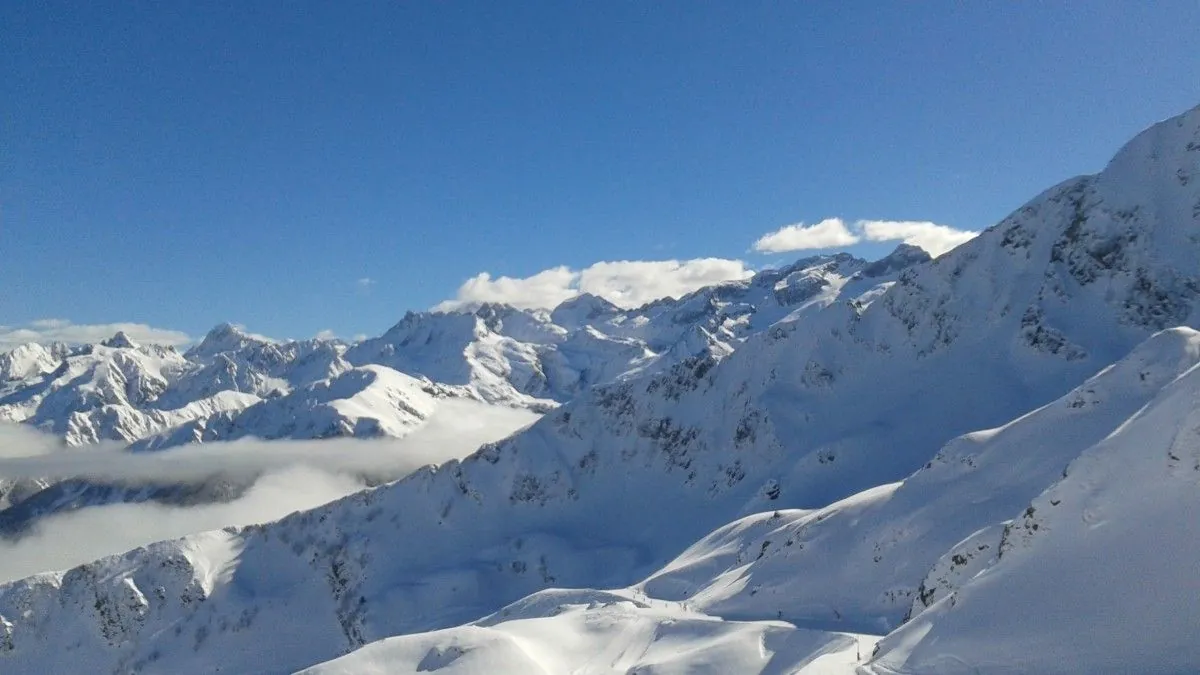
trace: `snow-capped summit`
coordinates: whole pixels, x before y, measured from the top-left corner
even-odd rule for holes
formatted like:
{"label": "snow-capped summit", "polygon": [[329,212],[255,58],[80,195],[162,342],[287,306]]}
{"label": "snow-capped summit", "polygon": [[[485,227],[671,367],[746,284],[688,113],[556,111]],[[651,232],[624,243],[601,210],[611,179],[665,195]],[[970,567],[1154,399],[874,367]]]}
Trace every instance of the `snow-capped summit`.
{"label": "snow-capped summit", "polygon": [[99,343],[103,346],[111,348],[128,349],[135,349],[140,345],[131,338],[123,331],[119,331],[113,336]]}
{"label": "snow-capped summit", "polygon": [[210,330],[199,344],[187,351],[185,355],[192,360],[207,360],[220,353],[236,351],[253,347],[259,347],[273,343],[269,339],[246,332],[242,327],[229,323],[222,323]]}
{"label": "snow-capped summit", "polygon": [[607,319],[615,316],[621,312],[620,308],[602,297],[589,293],[581,294],[563,302],[552,310],[551,319],[555,324],[572,329],[578,328],[598,321],[602,322]]}
{"label": "snow-capped summit", "polygon": [[859,273],[862,277],[874,278],[898,272],[915,265],[927,262],[932,259],[928,252],[916,245],[901,243],[890,253],[886,256],[865,266]]}

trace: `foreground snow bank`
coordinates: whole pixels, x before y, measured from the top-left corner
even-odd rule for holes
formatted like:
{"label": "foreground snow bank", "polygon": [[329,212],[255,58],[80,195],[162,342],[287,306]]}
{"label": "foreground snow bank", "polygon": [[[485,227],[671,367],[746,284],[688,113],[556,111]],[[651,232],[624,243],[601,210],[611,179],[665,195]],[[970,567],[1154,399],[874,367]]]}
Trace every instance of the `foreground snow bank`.
{"label": "foreground snow bank", "polygon": [[674,674],[762,674],[829,675],[849,672],[871,649],[878,638],[842,633],[803,630],[779,621],[728,621],[691,611],[678,604],[652,600],[633,591],[547,590],[529,597],[475,623],[454,628],[380,640],[341,658],[301,671],[307,675],[357,675],[435,672],[441,675],[471,675],[489,673],[604,675],[617,673]]}

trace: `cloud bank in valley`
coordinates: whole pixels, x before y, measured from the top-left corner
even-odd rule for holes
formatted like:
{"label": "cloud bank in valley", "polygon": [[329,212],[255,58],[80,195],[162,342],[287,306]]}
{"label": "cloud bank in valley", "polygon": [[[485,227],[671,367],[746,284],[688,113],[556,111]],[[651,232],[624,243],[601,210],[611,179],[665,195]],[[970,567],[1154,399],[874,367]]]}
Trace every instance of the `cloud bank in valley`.
{"label": "cloud bank in valley", "polygon": [[502,303],[525,309],[549,309],[583,293],[589,293],[606,299],[618,306],[632,308],[664,297],[679,297],[702,287],[727,281],[745,279],[754,274],[743,261],[719,258],[702,258],[689,260],[637,261],[601,261],[579,271],[565,266],[554,267],[526,277],[491,276],[487,271],[469,279],[460,286],[454,298],[434,306],[434,311],[448,311],[485,302]]}
{"label": "cloud bank in valley", "polygon": [[963,230],[926,221],[859,220],[849,223],[839,218],[828,218],[811,225],[800,223],[785,226],[773,232],[764,235],[754,242],[753,249],[761,253],[781,253],[797,251],[848,247],[865,241],[876,242],[896,241],[919,246],[935,257],[977,236],[980,232]]}
{"label": "cloud bank in valley", "polygon": [[183,507],[151,503],[96,506],[39,520],[30,533],[14,541],[0,540],[0,583],[44,571],[64,569],[146,544],[233,525],[244,525],[272,521],[295,511],[312,508],[365,488],[363,476],[394,481],[421,467],[466,456],[485,443],[502,438],[536,421],[537,414],[469,401],[443,400],[431,420],[404,438],[371,440],[275,441],[250,440],[185,446],[155,453],[127,453],[114,443],[67,449],[58,439],[18,425],[0,425],[0,480],[47,477],[82,478],[131,484],[162,484],[192,482],[217,475],[254,481],[250,489],[234,501]]}

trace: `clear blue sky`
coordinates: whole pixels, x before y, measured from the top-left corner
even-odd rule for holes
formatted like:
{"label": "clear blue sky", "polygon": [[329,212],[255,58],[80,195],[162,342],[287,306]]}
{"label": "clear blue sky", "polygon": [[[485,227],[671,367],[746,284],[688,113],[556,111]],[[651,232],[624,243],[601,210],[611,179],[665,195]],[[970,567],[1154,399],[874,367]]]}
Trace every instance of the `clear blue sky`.
{"label": "clear blue sky", "polygon": [[343,335],[381,332],[409,308],[430,307],[480,271],[523,277],[560,264],[578,268],[603,260],[726,257],[760,266],[779,259],[749,252],[755,238],[789,223],[829,217],[928,220],[964,229],[985,228],[1043,189],[1069,176],[1098,170],[1123,141],[1149,124],[1200,103],[1200,2],[1185,1],[1048,3],[708,2],[233,2],[97,3],[8,2],[0,10],[0,255],[0,325],[54,317],[81,323],[136,321],[198,334],[227,319],[268,335],[304,337],[329,328]]}

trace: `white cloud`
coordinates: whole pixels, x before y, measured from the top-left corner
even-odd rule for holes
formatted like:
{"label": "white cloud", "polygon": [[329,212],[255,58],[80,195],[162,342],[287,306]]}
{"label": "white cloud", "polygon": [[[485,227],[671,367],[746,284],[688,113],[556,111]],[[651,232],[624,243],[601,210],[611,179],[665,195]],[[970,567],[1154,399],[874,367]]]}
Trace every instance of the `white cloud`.
{"label": "white cloud", "polygon": [[465,281],[458,290],[455,299],[442,302],[434,307],[434,311],[448,311],[464,306],[478,303],[493,302],[509,304],[521,308],[551,308],[579,293],[574,287],[579,274],[564,266],[543,270],[529,277],[517,278],[502,276],[494,278],[486,271]]}
{"label": "white cloud", "polygon": [[324,340],[332,340],[337,338],[336,334],[333,330],[329,329],[325,329],[316,333],[314,337],[315,339]]}
{"label": "white cloud", "polygon": [[980,232],[960,230],[926,221],[895,221],[861,220],[855,224],[866,239],[872,241],[900,241],[921,247],[933,256],[938,256],[977,236]]}
{"label": "white cloud", "polygon": [[537,413],[461,399],[442,399],[430,419],[403,438],[362,439],[288,440],[265,441],[251,438],[232,441],[187,445],[149,453],[128,453],[120,443],[108,442],[80,447],[66,447],[59,438],[23,426],[0,422],[0,475],[7,479],[36,478],[82,478],[140,484],[196,481],[219,475],[239,479],[300,464],[325,471],[398,477],[422,466],[465,456],[484,443],[502,438],[539,419]]}
{"label": "white cloud", "polygon": [[851,246],[859,242],[861,238],[849,230],[841,218],[827,218],[813,225],[806,225],[799,223],[785,226],[758,239],[753,245],[755,251],[766,253],[778,253],[802,250],[833,248]]}
{"label": "white cloud", "polygon": [[375,280],[368,277],[363,277],[358,279],[357,279],[355,283],[360,293],[368,293],[375,284]]}
{"label": "white cloud", "polygon": [[229,526],[266,522],[337,499],[365,487],[362,476],[372,476],[372,482],[397,479],[423,466],[465,456],[486,442],[498,440],[537,420],[537,414],[464,400],[444,400],[428,422],[403,439],[292,441],[249,440],[186,446],[153,453],[130,453],[111,443],[68,449],[56,438],[19,425],[0,424],[0,475],[9,478],[57,476],[117,481],[130,485],[197,481],[217,474],[253,483],[249,491],[234,501],[185,507],[146,503],[91,507],[39,520],[32,532],[15,541],[0,539],[0,583],[47,570],[63,569],[153,542]]}
{"label": "white cloud", "polygon": [[62,570],[152,543],[230,526],[250,525],[279,519],[294,511],[312,509],[363,488],[363,484],[347,474],[333,474],[303,466],[295,466],[264,474],[241,498],[225,503],[213,503],[184,508],[150,503],[99,506],[47,518],[37,524],[33,532],[15,541],[0,542],[0,582],[12,581],[45,571]]}
{"label": "white cloud", "polygon": [[980,232],[961,230],[927,221],[858,220],[849,225],[839,218],[828,218],[808,227],[802,223],[785,226],[758,239],[753,245],[755,251],[763,253],[780,253],[804,250],[849,247],[864,241],[899,241],[921,247],[935,257],[977,236]]}
{"label": "white cloud", "polygon": [[665,297],[679,297],[702,287],[733,280],[749,278],[753,273],[742,261],[716,258],[704,258],[689,260],[599,262],[581,271],[578,284],[579,291],[602,297],[619,306],[634,307]]}
{"label": "white cloud", "polygon": [[493,278],[487,271],[469,279],[460,286],[454,299],[439,303],[434,310],[447,311],[484,302],[503,303],[522,308],[551,308],[582,293],[590,293],[602,297],[619,306],[634,307],[656,299],[680,296],[705,286],[730,280],[743,279],[754,274],[742,261],[713,258],[684,260],[599,262],[581,270],[573,270],[565,266],[554,267],[523,278],[502,276]]}
{"label": "white cloud", "polygon": [[41,319],[30,322],[24,326],[0,328],[0,352],[6,351],[22,344],[33,342],[40,343],[62,342],[73,344],[94,343],[111,337],[121,330],[135,341],[176,346],[186,344],[192,341],[188,335],[179,331],[158,328],[137,323],[76,324],[64,319]]}

